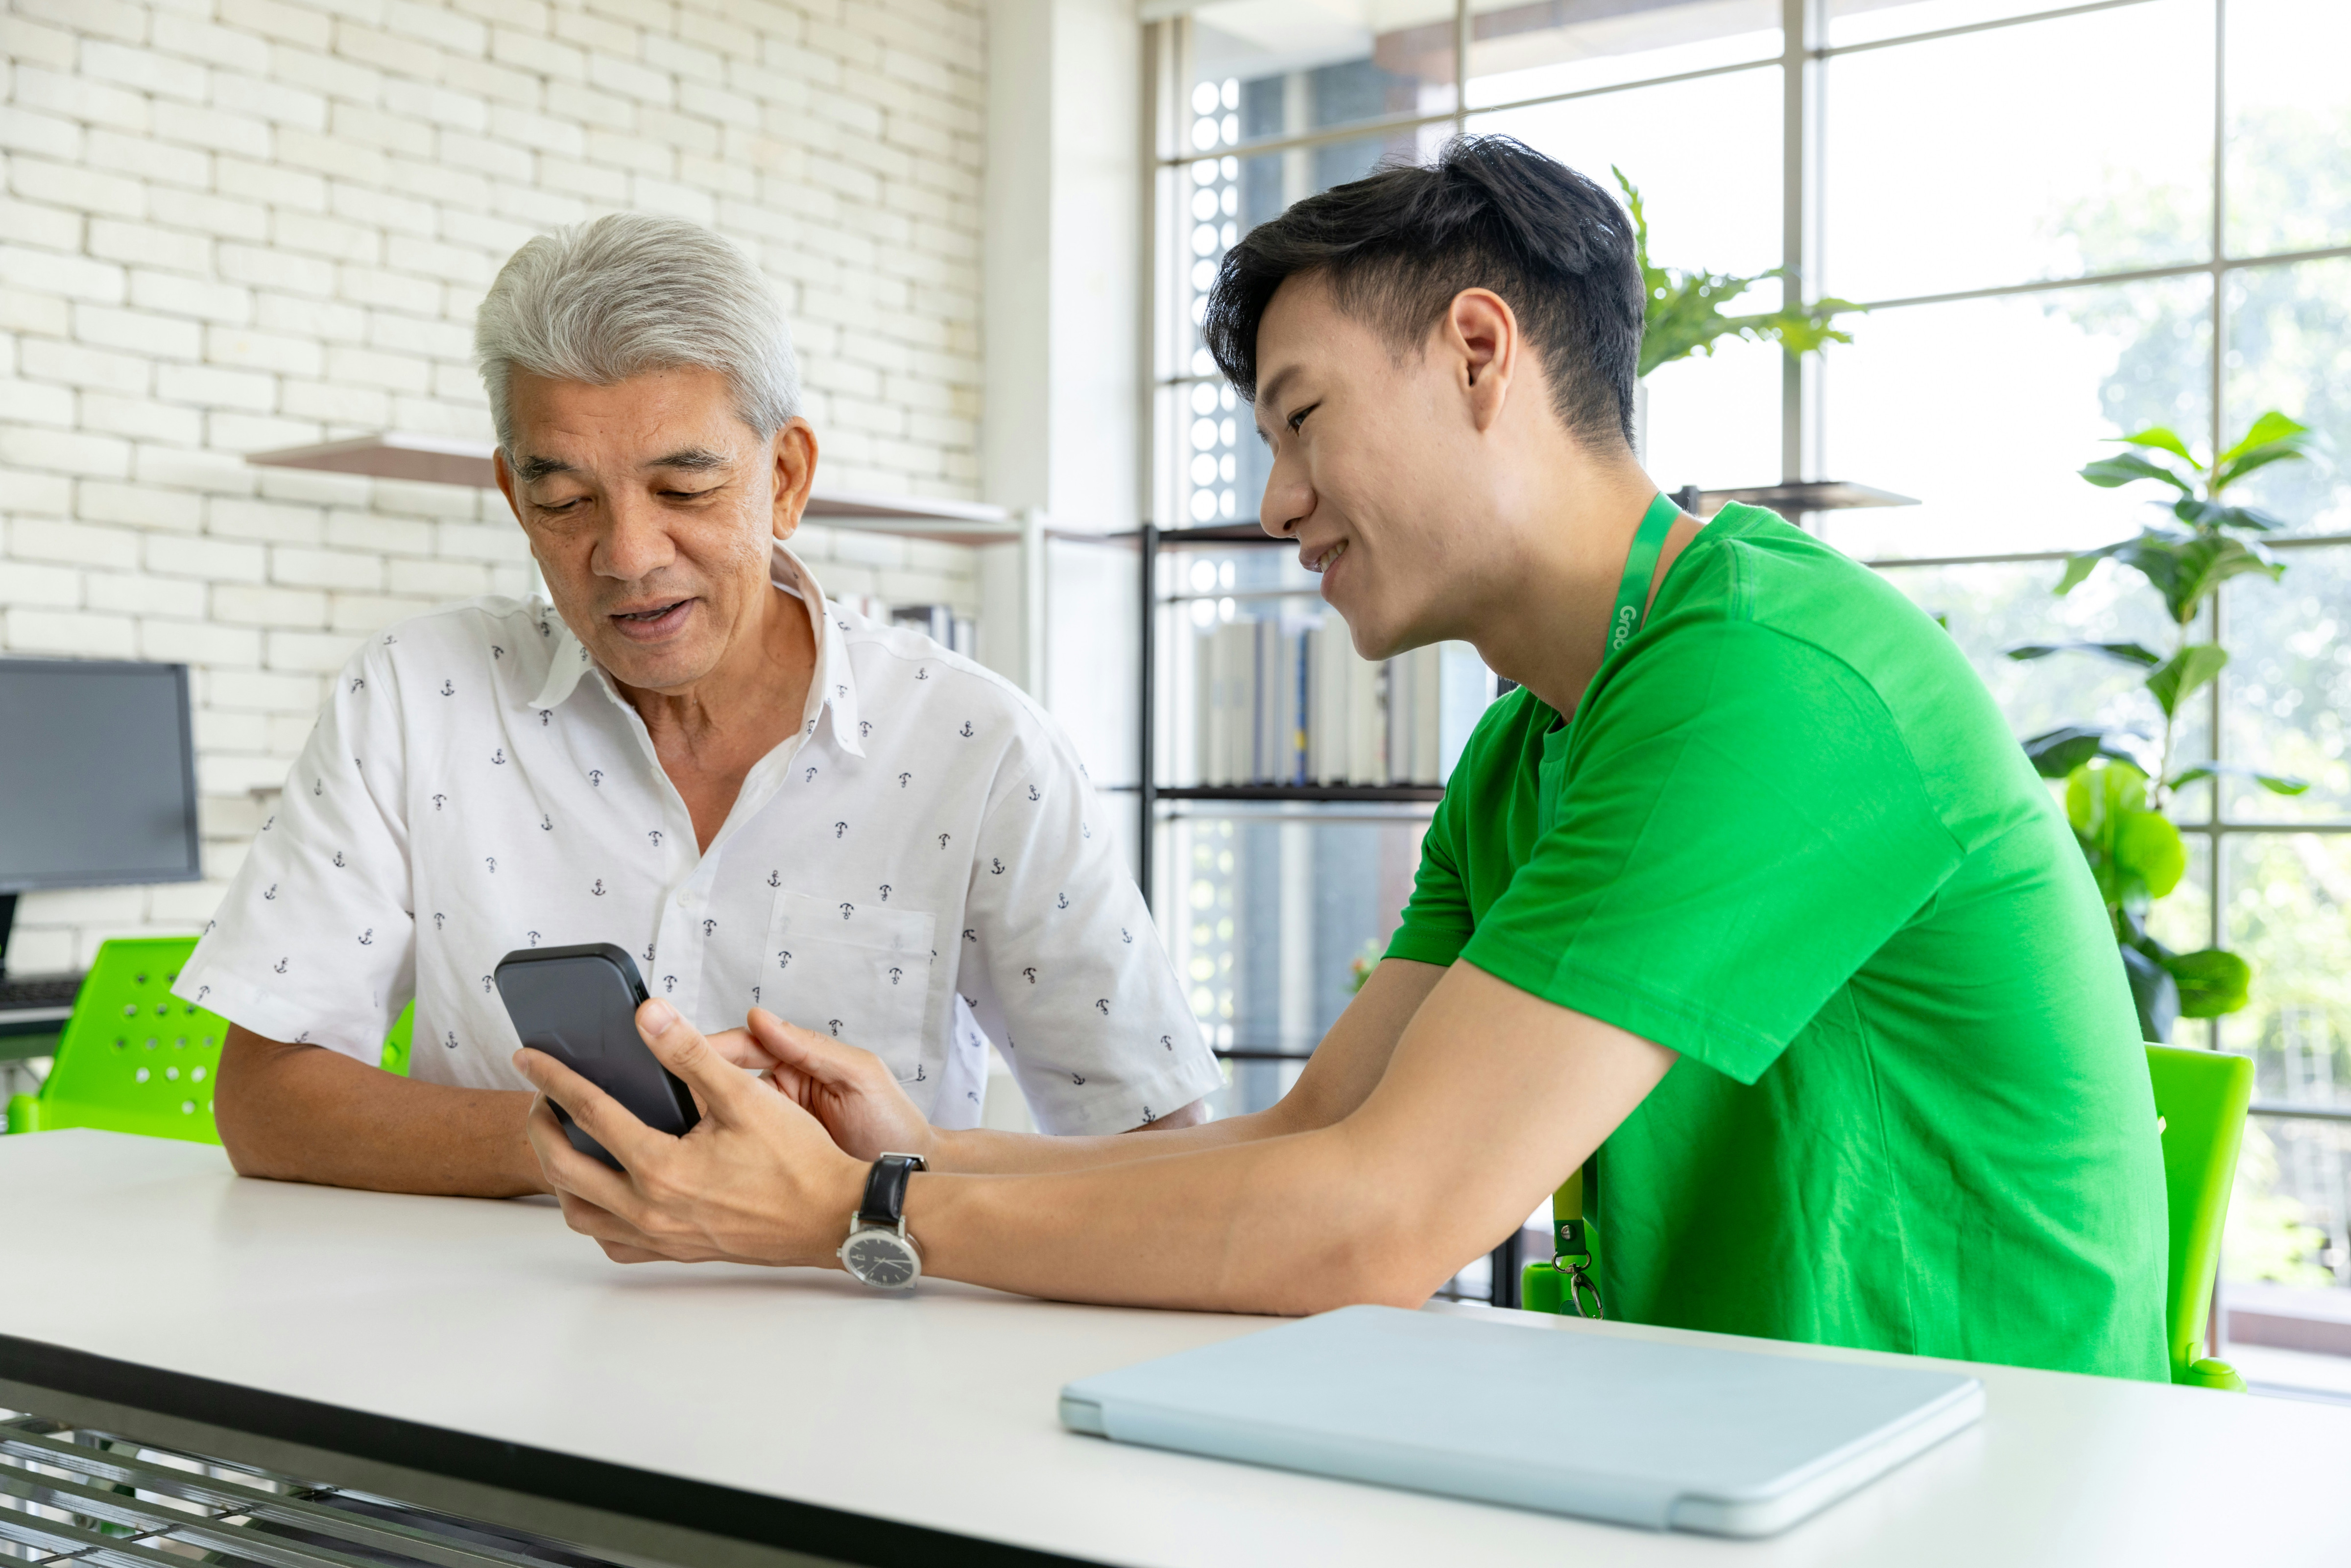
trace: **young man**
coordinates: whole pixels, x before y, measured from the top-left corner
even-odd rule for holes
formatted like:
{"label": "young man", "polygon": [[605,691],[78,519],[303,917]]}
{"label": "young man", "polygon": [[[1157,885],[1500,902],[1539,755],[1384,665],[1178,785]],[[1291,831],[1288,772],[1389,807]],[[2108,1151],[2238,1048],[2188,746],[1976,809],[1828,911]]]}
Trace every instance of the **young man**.
{"label": "young man", "polygon": [[[1417,887],[1388,955],[1278,1107],[1148,1140],[1039,1140],[926,1129],[877,1064],[825,1039],[753,1015],[778,1094],[733,1071],[658,1002],[639,1014],[647,1040],[712,1103],[713,1116],[683,1141],[651,1134],[553,1061],[524,1052],[524,1070],[632,1168],[624,1178],[573,1153],[542,1107],[531,1135],[571,1222],[622,1260],[658,1256],[828,1264],[852,1232],[852,1210],[901,1212],[925,1270],[1042,1296],[1294,1313],[1364,1301],[1416,1303],[1589,1161],[1583,1202],[1602,1238],[1598,1286],[1611,1315],[1658,1323],[2160,1380],[2166,1237],[2158,1130],[2135,1015],[2096,894],[2066,826],[1951,640],[1882,580],[1766,512],[1732,507],[1702,528],[1664,502],[1626,444],[1643,307],[1625,217],[1592,183],[1508,140],[1486,139],[1300,203],[1231,252],[1208,307],[1207,340],[1273,450],[1262,525],[1293,539],[1366,658],[1460,637],[1521,688],[1486,715],[1430,827]],[[883,1150],[920,1154],[926,1175],[876,1161]]]}

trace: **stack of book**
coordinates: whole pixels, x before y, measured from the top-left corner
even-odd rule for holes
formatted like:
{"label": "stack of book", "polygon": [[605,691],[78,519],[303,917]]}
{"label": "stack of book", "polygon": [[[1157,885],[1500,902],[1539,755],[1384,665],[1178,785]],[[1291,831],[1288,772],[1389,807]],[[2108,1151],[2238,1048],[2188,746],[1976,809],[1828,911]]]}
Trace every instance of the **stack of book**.
{"label": "stack of book", "polygon": [[1440,783],[1440,648],[1432,644],[1374,665],[1354,655],[1344,623],[1334,614],[1308,628],[1275,620],[1233,620],[1206,629],[1195,639],[1198,701],[1196,756],[1202,785],[1435,785]]}

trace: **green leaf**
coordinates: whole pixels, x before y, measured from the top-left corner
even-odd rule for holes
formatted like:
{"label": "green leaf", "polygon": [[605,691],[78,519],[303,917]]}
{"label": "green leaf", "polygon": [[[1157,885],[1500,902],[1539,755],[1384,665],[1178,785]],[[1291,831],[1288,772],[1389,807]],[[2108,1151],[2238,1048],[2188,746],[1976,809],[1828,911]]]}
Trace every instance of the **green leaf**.
{"label": "green leaf", "polygon": [[2310,434],[2310,428],[2278,411],[2273,409],[2258,416],[2237,444],[2219,455],[2215,461],[2215,467],[2228,464],[2257,448]]}
{"label": "green leaf", "polygon": [[2145,1040],[2158,1042],[2168,1041],[2180,1011],[2180,998],[2178,985],[2170,972],[2147,955],[2130,946],[2122,946],[2120,952]]}
{"label": "green leaf", "polygon": [[2230,659],[2226,650],[2216,644],[2189,644],[2164,662],[2148,675],[2145,683],[2168,717],[2176,715],[2181,702],[2215,678]]}
{"label": "green leaf", "polygon": [[2309,781],[2296,777],[2268,774],[2242,765],[2202,761],[2188,766],[2172,778],[2168,787],[2175,790],[2199,781],[2223,774],[2251,779],[2269,791],[2283,796],[2300,795],[2310,788]]}
{"label": "green leaf", "polygon": [[2283,570],[2262,546],[2230,536],[2215,534],[2187,535],[2147,529],[2136,538],[2113,548],[2114,559],[2140,571],[2163,596],[2174,622],[2184,626],[2193,620],[2203,600],[2231,578],[2259,570],[2275,579]]}
{"label": "green leaf", "polygon": [[2194,496],[2194,484],[2168,467],[2155,463],[2136,454],[2126,454],[2093,461],[2079,471],[2082,477],[2093,484],[2105,487],[2115,487],[2141,479],[2155,479],[2170,485],[2186,495]]}
{"label": "green leaf", "polygon": [[2004,650],[2006,656],[2018,661],[2036,660],[2061,652],[2080,652],[2096,653],[2144,668],[2152,668],[2163,663],[2160,655],[2136,643],[2070,642],[2052,644],[2027,643],[2015,645]]}
{"label": "green leaf", "polygon": [[2176,887],[2186,871],[2187,854],[2185,844],[2177,828],[2158,812],[2141,810],[2118,813],[2112,848],[2118,869],[2143,884],[2147,897],[2163,898]]}
{"label": "green leaf", "polygon": [[2250,967],[2239,956],[2222,949],[2210,948],[2169,956],[2160,964],[2176,982],[2179,1001],[2179,1015],[2188,1018],[2211,1018],[2235,1012],[2249,1005]]}
{"label": "green leaf", "polygon": [[2191,528],[2203,531],[2233,528],[2256,532],[2269,532],[2286,527],[2284,521],[2273,514],[2256,508],[2216,502],[2184,498],[2171,507],[2174,515]]}
{"label": "green leaf", "polygon": [[2116,545],[2081,553],[2069,558],[2061,580],[2053,591],[2054,597],[2064,597],[2088,577],[2099,562],[2115,555],[2121,546]]}
{"label": "green leaf", "polygon": [[2120,443],[2159,449],[2175,454],[2199,472],[2203,466],[2192,455],[2179,435],[2168,428],[2155,426],[2114,439]]}
{"label": "green leaf", "polygon": [[2096,728],[2065,727],[2029,738],[2022,745],[2039,776],[2047,779],[2066,779],[2094,758],[2105,758],[2137,765],[2128,754],[2113,748],[2110,732]]}

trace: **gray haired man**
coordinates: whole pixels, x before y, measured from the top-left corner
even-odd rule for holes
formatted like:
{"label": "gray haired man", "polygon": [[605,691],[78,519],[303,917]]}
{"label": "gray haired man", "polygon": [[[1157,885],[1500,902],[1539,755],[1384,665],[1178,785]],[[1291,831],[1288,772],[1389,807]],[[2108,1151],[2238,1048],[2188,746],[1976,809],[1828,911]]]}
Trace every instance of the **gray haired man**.
{"label": "gray haired man", "polygon": [[[540,567],[553,602],[486,597],[407,621],[371,639],[345,668],[280,800],[175,990],[231,1019],[214,1111],[229,1155],[243,1174],[395,1190],[500,1195],[544,1188],[524,1134],[531,1093],[508,1060],[518,1042],[489,977],[504,953],[534,946],[611,941],[636,954],[650,987],[742,1063],[770,1062],[782,1032],[798,1026],[868,1049],[940,1126],[977,1124],[989,1035],[1001,1044],[1043,1128],[1092,1134],[1193,1122],[1218,1076],[1070,744],[1050,718],[1009,684],[916,634],[834,607],[790,549],[818,465],[784,317],[759,274],[725,241],[685,222],[625,214],[530,241],[504,267],[479,311],[475,345],[497,434],[496,476]],[[372,1067],[388,1027],[413,995],[418,1009],[408,1079]]]}

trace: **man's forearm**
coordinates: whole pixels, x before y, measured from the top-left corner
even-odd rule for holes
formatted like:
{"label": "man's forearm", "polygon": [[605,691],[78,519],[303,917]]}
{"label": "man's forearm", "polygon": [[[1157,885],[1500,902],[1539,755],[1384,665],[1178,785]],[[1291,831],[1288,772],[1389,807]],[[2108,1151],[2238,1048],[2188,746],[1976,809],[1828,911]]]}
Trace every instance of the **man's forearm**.
{"label": "man's forearm", "polygon": [[936,1132],[928,1163],[934,1171],[975,1175],[1039,1174],[1082,1169],[1164,1156],[1175,1153],[1227,1146],[1295,1132],[1294,1113],[1279,1105],[1266,1111],[1174,1128],[1142,1128],[1117,1134],[1063,1136],[1005,1132],[983,1128]]}
{"label": "man's forearm", "polygon": [[533,1095],[529,1092],[474,1090],[420,1082],[378,1070],[322,1048],[270,1041],[233,1026],[222,1057],[214,1113],[223,1143],[240,1175],[378,1190],[479,1197],[507,1197],[546,1190],[545,1179],[526,1141],[525,1127]]}

